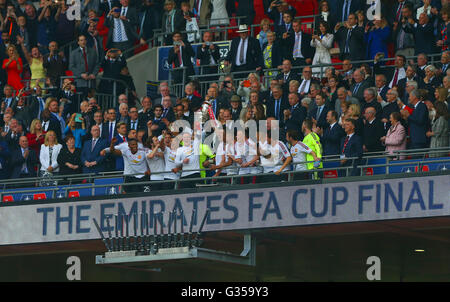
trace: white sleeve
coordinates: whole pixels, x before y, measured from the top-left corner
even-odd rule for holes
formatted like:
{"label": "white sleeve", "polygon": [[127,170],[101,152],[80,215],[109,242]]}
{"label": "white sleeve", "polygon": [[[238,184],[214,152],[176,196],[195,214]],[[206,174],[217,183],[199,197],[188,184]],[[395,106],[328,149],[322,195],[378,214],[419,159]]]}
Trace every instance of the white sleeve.
{"label": "white sleeve", "polygon": [[279,148],[281,151],[284,157],[286,158],[290,156],[291,156],[291,155],[285,144],[283,142],[279,141],[278,144]]}
{"label": "white sleeve", "polygon": [[184,158],[183,153],[184,155],[183,151],[184,147],[180,147],[182,148],[178,148],[176,153],[175,164],[178,166],[182,165]]}
{"label": "white sleeve", "polygon": [[308,153],[308,154],[312,152],[312,148],[311,150],[307,145],[300,141],[299,140],[298,144],[300,148],[300,152]]}

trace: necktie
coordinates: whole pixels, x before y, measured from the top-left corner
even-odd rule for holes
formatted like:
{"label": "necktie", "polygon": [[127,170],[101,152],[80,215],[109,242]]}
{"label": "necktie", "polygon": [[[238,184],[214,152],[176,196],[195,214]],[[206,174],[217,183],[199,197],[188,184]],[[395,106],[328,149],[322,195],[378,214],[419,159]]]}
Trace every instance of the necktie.
{"label": "necktie", "polygon": [[244,62],[244,50],[245,40],[241,40],[242,42],[240,51],[239,60],[240,64],[242,65]]}
{"label": "necktie", "polygon": [[347,136],[344,142],[344,144],[342,152],[344,155],[346,147],[348,143],[350,137],[348,136]]}
{"label": "necktie", "polygon": [[396,22],[399,22],[400,17],[403,5],[403,1],[402,3],[400,3],[397,11],[396,18]]}
{"label": "necktie", "polygon": [[181,45],[180,47],[180,51],[178,53],[179,66],[181,66],[183,63],[181,53]]}
{"label": "necktie", "polygon": [[288,77],[289,76],[285,74],[284,78],[285,82],[287,81]]}
{"label": "necktie", "polygon": [[109,133],[109,141],[113,140],[112,139],[113,133],[113,124],[114,123],[110,122]]}
{"label": "necktie", "polygon": [[136,121],[132,121],[132,129],[135,130],[136,130]]}
{"label": "necktie", "polygon": [[275,100],[275,115],[277,120],[279,120],[279,106],[280,100]]}
{"label": "necktie", "polygon": [[127,141],[125,136],[122,137],[124,142],[126,142]]}
{"label": "necktie", "polygon": [[293,57],[296,58],[300,57],[301,56],[301,52],[300,37],[300,32],[298,33],[296,33],[295,43],[294,44]]}
{"label": "necktie", "polygon": [[318,108],[316,116],[316,121],[318,121],[322,110],[322,106],[318,107]]}
{"label": "necktie", "polygon": [[82,48],[84,61],[85,66],[85,70],[87,73],[89,69],[88,68],[87,57],[86,53],[85,48]]}
{"label": "necktie", "polygon": [[359,88],[359,87],[361,84],[362,83],[357,83],[355,86],[354,90],[353,91],[353,95],[354,95],[358,92]]}
{"label": "necktie", "polygon": [[216,115],[216,102],[215,98],[212,102],[212,104],[214,115]]}
{"label": "necktie", "polygon": [[286,24],[286,32],[290,31],[289,30],[289,24]]}
{"label": "necktie", "polygon": [[94,138],[92,141],[91,151],[92,153],[95,147],[96,141]]}
{"label": "necktie", "polygon": [[345,48],[344,53],[350,53],[349,46],[349,42],[351,35],[352,29],[349,29],[347,33],[347,36],[345,44]]}
{"label": "necktie", "polygon": [[399,70],[397,67],[396,70],[392,84],[392,86],[393,86],[397,85]]}
{"label": "necktie", "polygon": [[342,22],[345,22],[347,19],[348,18],[349,2],[350,1],[346,0],[345,1],[343,8],[343,15]]}
{"label": "necktie", "polygon": [[300,93],[304,93],[304,89],[306,84],[306,80],[303,80],[303,81],[300,88]]}

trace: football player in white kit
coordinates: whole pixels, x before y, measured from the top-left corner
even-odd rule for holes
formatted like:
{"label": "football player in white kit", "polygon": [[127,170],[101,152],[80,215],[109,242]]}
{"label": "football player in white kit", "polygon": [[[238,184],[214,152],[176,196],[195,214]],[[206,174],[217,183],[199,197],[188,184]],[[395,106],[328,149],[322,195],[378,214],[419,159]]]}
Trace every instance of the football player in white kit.
{"label": "football player in white kit", "polygon": [[[165,164],[164,153],[160,147],[161,143],[157,136],[152,136],[147,139],[147,143],[150,148],[146,150],[146,155],[147,163],[149,167],[150,171],[150,181],[164,181],[164,176],[165,168]],[[149,188],[153,191],[161,190],[163,183],[151,183]]]}
{"label": "football player in white kit", "polygon": [[306,154],[311,154],[316,162],[317,161],[321,160],[316,156],[315,152],[300,140],[300,134],[297,130],[291,129],[286,133],[286,139],[289,143],[291,147],[290,152],[293,158],[293,164],[294,162],[293,169],[295,171],[305,171],[305,173],[294,173],[294,180],[301,180],[309,178],[308,174],[308,170],[306,162]]}

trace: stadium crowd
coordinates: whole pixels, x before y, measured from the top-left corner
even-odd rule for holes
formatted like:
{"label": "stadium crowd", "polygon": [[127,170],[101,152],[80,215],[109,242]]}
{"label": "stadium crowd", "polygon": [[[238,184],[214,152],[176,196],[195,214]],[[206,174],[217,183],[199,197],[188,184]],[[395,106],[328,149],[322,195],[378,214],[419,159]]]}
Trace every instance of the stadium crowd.
{"label": "stadium crowd", "polygon": [[[113,171],[123,171],[128,182],[242,174],[241,183],[272,181],[286,178],[281,172],[289,170],[306,171],[322,167],[322,156],[335,156],[343,167],[352,167],[350,175],[358,175],[363,153],[388,151],[394,159],[404,159],[393,154],[396,150],[449,147],[450,42],[448,38],[450,9],[446,1],[426,0],[381,1],[381,13],[370,22],[365,13],[373,7],[360,0],[287,1],[245,0],[234,1],[210,0],[173,1],[81,0],[81,21],[69,21],[70,6],[61,1],[41,1],[37,6],[25,0],[10,1],[0,0],[0,27],[2,31],[0,46],[2,98],[0,112],[0,179]],[[137,96],[126,62],[131,47],[137,43],[145,44],[155,28],[165,33],[165,44],[171,46],[168,61],[173,68],[186,67],[187,75],[194,75],[197,60],[203,74],[210,74],[208,91],[202,96],[199,81],[186,79],[180,70],[173,70],[173,81],[184,86],[184,94],[175,96],[168,82],[160,82],[157,97]],[[228,26],[232,16],[244,16],[223,62],[231,73],[216,76],[220,59],[214,33],[203,32],[202,42],[195,53],[190,43],[190,35],[181,32],[201,27],[208,22],[217,26]],[[95,93],[111,94],[111,80],[97,80],[101,69],[105,78],[128,82],[128,95],[122,86],[115,106],[101,109]],[[216,148],[203,143],[204,133],[199,133],[193,117],[197,112],[205,119],[216,120],[222,127],[214,132]],[[252,138],[247,131],[228,131],[227,121],[252,121],[264,121],[268,129],[259,131],[257,138]],[[297,16],[306,4],[318,8],[312,33],[308,33]],[[329,64],[337,56],[343,67],[327,67],[322,75],[317,64]],[[261,22],[261,31],[253,38],[248,27],[256,21]],[[59,46],[70,43],[75,36],[78,46],[68,52],[59,50]],[[151,189],[173,189],[173,183],[156,183]],[[272,140],[271,127],[276,127],[280,140]],[[189,127],[173,129],[177,122],[188,123]],[[269,88],[262,84],[263,77],[271,78]],[[181,186],[192,187],[197,181],[185,181]],[[142,186],[130,186],[127,191],[140,191]],[[439,62],[433,65],[430,56],[436,54]],[[183,142],[172,143],[179,133]],[[305,173],[296,178],[318,177]],[[449,156],[444,151],[429,156]],[[393,66],[382,59],[394,58]]]}

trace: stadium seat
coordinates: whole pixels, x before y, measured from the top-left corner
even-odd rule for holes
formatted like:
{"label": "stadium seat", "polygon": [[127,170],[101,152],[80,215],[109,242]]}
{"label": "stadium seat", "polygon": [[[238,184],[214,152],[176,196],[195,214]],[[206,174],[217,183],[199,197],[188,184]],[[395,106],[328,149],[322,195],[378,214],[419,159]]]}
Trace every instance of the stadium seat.
{"label": "stadium seat", "polygon": [[336,178],[338,177],[338,173],[337,170],[328,170],[330,171],[325,171],[324,174],[324,178]]}
{"label": "stadium seat", "polygon": [[364,168],[364,175],[368,176],[370,175],[374,175],[374,171],[373,168],[369,167],[368,168]]}
{"label": "stadium seat", "polygon": [[419,171],[419,166],[415,166],[415,167],[414,171],[417,172],[429,172],[430,170],[429,171],[429,167],[428,165],[424,165],[421,167],[421,171]]}
{"label": "stadium seat", "polygon": [[3,200],[1,201],[6,202],[14,202],[14,199],[12,195],[4,195],[3,198]]}
{"label": "stadium seat", "polygon": [[35,193],[37,194],[33,194],[33,200],[39,200],[46,199],[47,197],[45,193]]}
{"label": "stadium seat", "polygon": [[78,191],[70,191],[68,196],[69,198],[80,197],[80,192]]}

